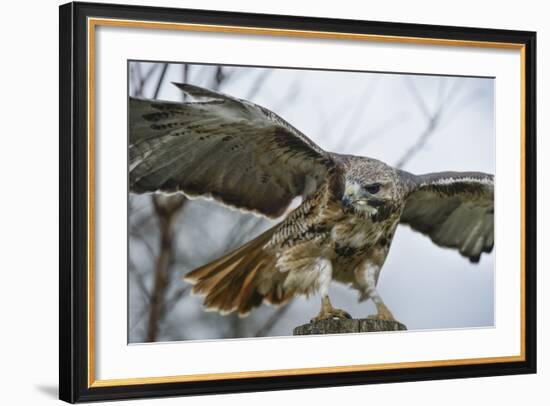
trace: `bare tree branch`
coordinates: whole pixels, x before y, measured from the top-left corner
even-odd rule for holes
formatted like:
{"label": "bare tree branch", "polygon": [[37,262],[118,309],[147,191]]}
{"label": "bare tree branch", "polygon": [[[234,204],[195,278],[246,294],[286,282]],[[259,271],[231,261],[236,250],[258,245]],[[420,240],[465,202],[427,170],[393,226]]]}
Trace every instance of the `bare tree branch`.
{"label": "bare tree branch", "polygon": [[152,200],[159,223],[160,232],[159,251],[155,265],[153,289],[151,295],[146,341],[153,342],[157,340],[159,329],[159,323],[164,318],[165,302],[165,297],[170,281],[171,263],[174,255],[173,250],[173,231],[172,226],[175,216],[183,206],[187,199],[182,195],[172,195],[168,196],[152,195]]}
{"label": "bare tree branch", "polygon": [[345,102],[340,104],[338,107],[332,106],[331,107],[330,111],[327,111],[319,102],[315,104],[320,111],[319,116],[323,119],[319,122],[318,129],[315,131],[320,134],[321,134],[330,132],[333,126],[333,123],[338,122],[338,119],[344,115],[349,111],[349,103]]}
{"label": "bare tree branch", "polygon": [[[446,118],[445,123],[439,126],[442,128],[448,125],[459,116],[461,112],[465,110],[466,107],[470,107],[476,102],[482,99],[484,95],[483,91],[480,89],[476,89],[463,96],[461,100],[457,101],[459,103],[453,110],[453,115]],[[445,110],[448,111],[448,109]]]}
{"label": "bare tree branch", "polygon": [[[433,115],[428,107],[426,103],[413,81],[413,76],[405,75],[403,79],[409,90],[414,99],[415,99],[420,110],[428,121],[432,119]],[[439,100],[438,106],[441,106],[442,100]]]}
{"label": "bare tree branch", "polygon": [[230,77],[231,73],[226,68],[225,70],[223,66],[220,65],[216,67],[215,73],[213,78],[212,81],[211,89],[217,91],[221,88],[222,83],[225,81]]}
{"label": "bare tree branch", "polygon": [[165,63],[164,62],[162,70],[160,74],[159,79],[156,86],[153,96],[153,99],[157,99],[160,92],[160,90],[164,82],[164,79],[169,66],[169,64]]}
{"label": "bare tree branch", "polygon": [[137,269],[134,263],[130,258],[129,261],[129,268],[131,275],[133,275],[137,283],[137,285],[146,301],[148,304],[150,301],[150,295],[144,281],[143,276]]}
{"label": "bare tree branch", "polygon": [[354,110],[349,117],[347,124],[342,133],[344,136],[345,141],[342,148],[348,147],[353,141],[355,137],[354,136],[357,131],[357,123],[362,123],[361,116],[366,114],[367,108],[375,93],[378,82],[377,80],[372,80],[367,83],[366,87],[359,100],[356,104]]}
{"label": "bare tree branch", "polygon": [[180,288],[174,292],[170,298],[166,300],[165,305],[165,316],[167,316],[179,301],[180,300],[184,297],[188,295],[191,290],[191,286],[187,285]]}
{"label": "bare tree branch", "polygon": [[[188,80],[190,72],[190,66],[187,64],[183,64],[182,67],[182,83],[188,83]],[[182,101],[186,101],[186,97],[187,97],[185,92],[181,92]]]}
{"label": "bare tree branch", "polygon": [[249,90],[245,98],[248,100],[252,100],[257,94],[261,89],[264,83],[268,76],[272,73],[272,69],[265,69],[258,75]]}
{"label": "bare tree branch", "polygon": [[154,63],[145,74],[146,75],[142,75],[141,68],[141,63],[135,63],[135,73],[137,80],[137,85],[135,91],[136,96],[142,96],[145,85],[149,80],[154,72],[155,72],[159,65]]}
{"label": "bare tree branch", "polygon": [[280,307],[272,314],[261,328],[256,332],[255,337],[262,337],[267,336],[272,329],[290,308],[293,302],[291,301],[286,304]]}
{"label": "bare tree branch", "polygon": [[130,230],[130,236],[140,241],[145,247],[148,253],[151,257],[153,259],[156,255],[153,248],[147,239],[141,234],[133,230]]}
{"label": "bare tree branch", "polygon": [[360,138],[355,140],[355,142],[350,145],[348,149],[352,151],[356,149],[364,146],[383,137],[395,127],[405,122],[408,118],[407,114],[403,112],[399,112],[392,117],[385,120],[377,126],[365,132],[364,136]]}
{"label": "bare tree branch", "polygon": [[[447,93],[446,97],[439,97],[440,99],[435,111],[431,113],[426,104],[410,77],[405,76],[404,79],[408,86],[411,93],[416,100],[420,110],[427,118],[427,123],[425,128],[420,134],[415,143],[412,144],[398,160],[394,167],[403,168],[419,151],[423,149],[429,139],[436,131],[436,130],[441,123],[441,118],[446,107],[447,109],[458,92],[457,86],[458,88],[459,81],[455,81]],[[445,81],[447,78],[441,78],[441,81]],[[442,85],[440,85],[440,92],[442,92]]]}
{"label": "bare tree branch", "polygon": [[299,88],[300,88],[298,79],[294,81],[289,87],[284,97],[277,103],[273,107],[273,111],[284,111],[298,97],[299,93]]}

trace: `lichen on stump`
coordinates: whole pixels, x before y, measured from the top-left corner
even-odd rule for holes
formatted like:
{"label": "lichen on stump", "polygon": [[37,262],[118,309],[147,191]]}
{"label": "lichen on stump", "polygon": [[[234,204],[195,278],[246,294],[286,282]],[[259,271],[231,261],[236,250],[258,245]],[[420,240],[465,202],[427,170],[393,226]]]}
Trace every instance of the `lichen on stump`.
{"label": "lichen on stump", "polygon": [[350,333],[373,332],[394,331],[407,330],[406,326],[400,322],[375,319],[328,319],[297,326],[293,331],[293,335],[335,334]]}

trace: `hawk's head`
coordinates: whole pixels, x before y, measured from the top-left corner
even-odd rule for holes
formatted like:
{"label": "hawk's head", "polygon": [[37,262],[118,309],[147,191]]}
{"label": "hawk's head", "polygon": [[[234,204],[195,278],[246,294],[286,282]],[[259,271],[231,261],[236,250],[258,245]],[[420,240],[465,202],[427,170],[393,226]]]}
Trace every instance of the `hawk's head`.
{"label": "hawk's head", "polygon": [[383,219],[400,207],[403,198],[403,194],[399,178],[395,170],[391,167],[375,159],[359,157],[351,157],[346,168],[344,193],[342,199],[342,204],[345,210],[354,212],[359,215],[373,218]]}

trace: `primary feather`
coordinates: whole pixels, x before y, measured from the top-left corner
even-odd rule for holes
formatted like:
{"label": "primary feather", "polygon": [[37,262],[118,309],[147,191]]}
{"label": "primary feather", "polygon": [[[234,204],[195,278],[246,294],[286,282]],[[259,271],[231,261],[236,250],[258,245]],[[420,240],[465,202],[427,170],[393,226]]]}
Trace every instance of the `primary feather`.
{"label": "primary feather", "polygon": [[160,191],[170,193],[179,191],[191,196],[211,197],[229,206],[254,212],[270,217],[277,217],[283,214],[293,199],[316,187],[324,178],[331,164],[330,158],[323,150],[289,124],[273,113],[255,104],[189,85],[178,85],[191,99],[183,103],[153,101],[144,99],[130,98],[130,189],[135,193]]}
{"label": "primary feather", "polygon": [[429,236],[433,242],[440,246],[457,249],[464,256],[475,262],[479,261],[482,252],[491,252],[494,244],[494,179],[492,175],[476,172],[443,172],[417,176],[414,191],[407,199],[401,218],[402,223],[410,225],[413,229]]}

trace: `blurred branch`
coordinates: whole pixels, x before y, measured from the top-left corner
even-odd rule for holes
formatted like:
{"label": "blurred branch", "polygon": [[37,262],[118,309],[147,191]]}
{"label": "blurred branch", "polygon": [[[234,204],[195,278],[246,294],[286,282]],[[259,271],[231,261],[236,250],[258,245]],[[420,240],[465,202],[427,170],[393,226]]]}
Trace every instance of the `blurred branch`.
{"label": "blurred branch", "polygon": [[292,301],[280,307],[272,314],[261,328],[256,332],[255,337],[262,337],[267,336],[272,329],[277,323],[284,315],[289,309],[291,307]]}
{"label": "blurred branch", "polygon": [[[187,64],[183,64],[182,67],[182,83],[188,83],[190,68],[191,67]],[[181,92],[182,101],[186,101],[186,94],[185,92]]]}
{"label": "blurred branch", "polygon": [[438,101],[437,105],[433,113],[429,109],[426,103],[409,76],[405,76],[404,79],[408,86],[409,90],[416,101],[417,105],[427,121],[426,126],[417,139],[396,162],[395,167],[399,168],[403,168],[419,151],[423,149],[429,139],[436,131],[441,122],[441,118],[446,107],[447,109],[452,100],[458,92],[458,88],[459,81],[455,81],[453,86],[450,88],[445,97],[443,97],[444,89],[446,78],[441,78]]}
{"label": "blurred branch", "polygon": [[133,323],[130,327],[129,331],[131,332],[136,329],[135,328],[141,324],[141,322],[143,319],[148,313],[148,303],[145,303],[141,311],[139,316],[135,317]]}
{"label": "blurred branch", "polygon": [[225,316],[225,319],[228,320],[228,328],[224,335],[226,339],[227,338],[237,338],[245,336],[246,333],[243,319],[235,312]]}
{"label": "blurred branch", "polygon": [[264,219],[254,216],[240,216],[227,234],[226,241],[228,241],[228,246],[224,249],[228,250],[236,248],[246,242],[245,239],[248,236],[254,235],[254,230],[258,227],[263,223]]}
{"label": "blurred branch", "polygon": [[221,87],[222,83],[228,79],[230,77],[231,73],[221,65],[217,65],[212,81],[211,89],[215,91],[218,91]]}
{"label": "blurred branch", "polygon": [[[424,99],[418,90],[411,76],[405,75],[403,79],[411,94],[415,100],[419,109],[428,121],[432,119],[433,115],[427,105]],[[438,105],[441,106],[443,100],[441,96],[443,89],[444,78],[440,80],[440,85],[438,91]]]}
{"label": "blurred branch", "polygon": [[181,299],[189,293],[191,289],[191,285],[186,285],[186,286],[179,288],[170,298],[166,300],[165,307],[165,315],[168,315],[178,302]]}
{"label": "blurred branch", "polygon": [[[161,195],[153,194],[151,198],[156,216],[158,220],[160,234],[159,239],[159,253],[156,259],[155,264],[153,289],[150,298],[150,302],[146,341],[153,342],[157,340],[160,322],[165,315],[165,298],[171,279],[171,266],[174,258],[173,245],[174,234],[172,224],[177,214],[184,206],[187,201],[186,197],[180,194],[176,195]],[[159,76],[153,97],[155,99],[157,98],[165,78],[169,65],[165,63]]]}
{"label": "blurred branch", "polygon": [[449,125],[452,121],[458,117],[460,113],[468,107],[470,107],[476,102],[480,100],[484,97],[484,93],[480,89],[476,89],[461,97],[463,98],[457,102],[459,103],[455,108],[454,106],[453,115],[448,117],[445,121],[444,125],[440,125],[440,128]]}
{"label": "blurred branch", "polygon": [[347,148],[351,151],[363,147],[368,144],[374,141],[383,137],[395,127],[404,123],[408,118],[407,114],[403,112],[399,112],[392,117],[385,120],[377,126],[367,131],[364,136],[358,139]]}
{"label": "blurred branch", "polygon": [[260,73],[256,78],[252,84],[245,98],[245,99],[250,100],[254,98],[261,89],[265,81],[272,71],[271,69],[266,69]]}
{"label": "blurred branch", "polygon": [[273,106],[273,111],[277,112],[278,111],[284,111],[290,105],[295,101],[299,94],[299,80],[295,79],[289,87],[285,95],[278,103]]}
{"label": "blurred branch", "polygon": [[[133,214],[137,214],[145,210],[150,209],[150,205],[143,198],[143,200],[140,205],[135,204],[135,202],[130,199],[130,203],[132,206],[130,208]],[[150,217],[149,215],[145,215],[141,220],[141,221],[145,222],[149,221]],[[131,198],[133,197],[131,194]]]}
{"label": "blurred branch", "polygon": [[149,80],[154,72],[155,72],[159,65],[154,63],[147,71],[144,76],[142,75],[141,68],[141,63],[136,63],[132,66],[136,67],[134,71],[136,76],[137,82],[136,91],[135,89],[136,96],[142,96],[145,85]]}
{"label": "blurred branch", "polygon": [[129,235],[130,233],[130,236],[140,241],[145,247],[151,258],[155,258],[155,253],[152,246],[142,234],[138,233],[131,229]]}
{"label": "blurred branch", "polygon": [[164,62],[163,67],[156,85],[155,90],[153,95],[153,99],[157,99],[161,88],[164,82],[164,79],[169,66],[169,64],[165,63]]}
{"label": "blurred branch", "polygon": [[144,303],[140,312],[139,316],[133,318],[133,322],[129,329],[131,333],[141,322],[145,316],[148,312],[148,307],[151,301],[150,295],[145,283],[143,274],[139,272],[134,262],[129,257],[129,262],[128,266],[130,274],[133,275],[135,280],[136,280],[137,286],[141,293],[144,299]]}
{"label": "blurred branch", "polygon": [[424,147],[428,140],[434,133],[439,121],[440,115],[439,112],[431,117],[426,127],[420,135],[415,143],[408,148],[395,165],[396,168],[402,168]]}
{"label": "blurred branch", "polygon": [[[165,319],[173,309],[180,299],[187,295],[190,292],[191,288],[189,285],[184,287],[177,290],[170,298],[165,301],[164,305],[164,309],[162,315]],[[141,322],[144,318],[149,312],[148,306],[150,305],[148,301],[144,306],[139,316],[135,317],[134,324],[130,327],[130,331],[133,331]]]}
{"label": "blurred branch", "polygon": [[159,248],[159,253],[156,259],[154,274],[154,280],[153,289],[151,295],[146,341],[153,342],[157,340],[160,322],[164,316],[166,292],[170,282],[171,264],[174,255],[173,250],[173,231],[172,226],[175,216],[184,205],[187,200],[185,196],[181,195],[176,195],[166,196],[153,194],[152,200],[159,224],[160,231]]}
{"label": "blurred branch", "polygon": [[151,298],[150,297],[149,292],[146,286],[144,281],[143,276],[140,272],[138,272],[136,267],[132,260],[130,258],[129,260],[129,268],[130,272],[134,277],[141,292],[147,303],[149,303]]}
{"label": "blurred branch", "polygon": [[345,140],[344,144],[342,148],[348,147],[353,141],[355,137],[354,136],[357,130],[358,124],[362,122],[361,117],[366,114],[367,108],[375,93],[376,88],[379,80],[372,80],[368,82],[364,91],[356,103],[354,111],[352,111],[350,115],[346,125],[342,133],[345,138],[342,138]]}
{"label": "blurred branch", "polygon": [[316,106],[320,112],[319,117],[322,118],[318,126],[317,133],[321,134],[330,132],[335,123],[338,123],[338,120],[349,111],[349,103],[345,102],[341,103],[339,107],[331,106],[330,111],[327,111],[321,103],[320,99],[316,104]]}

